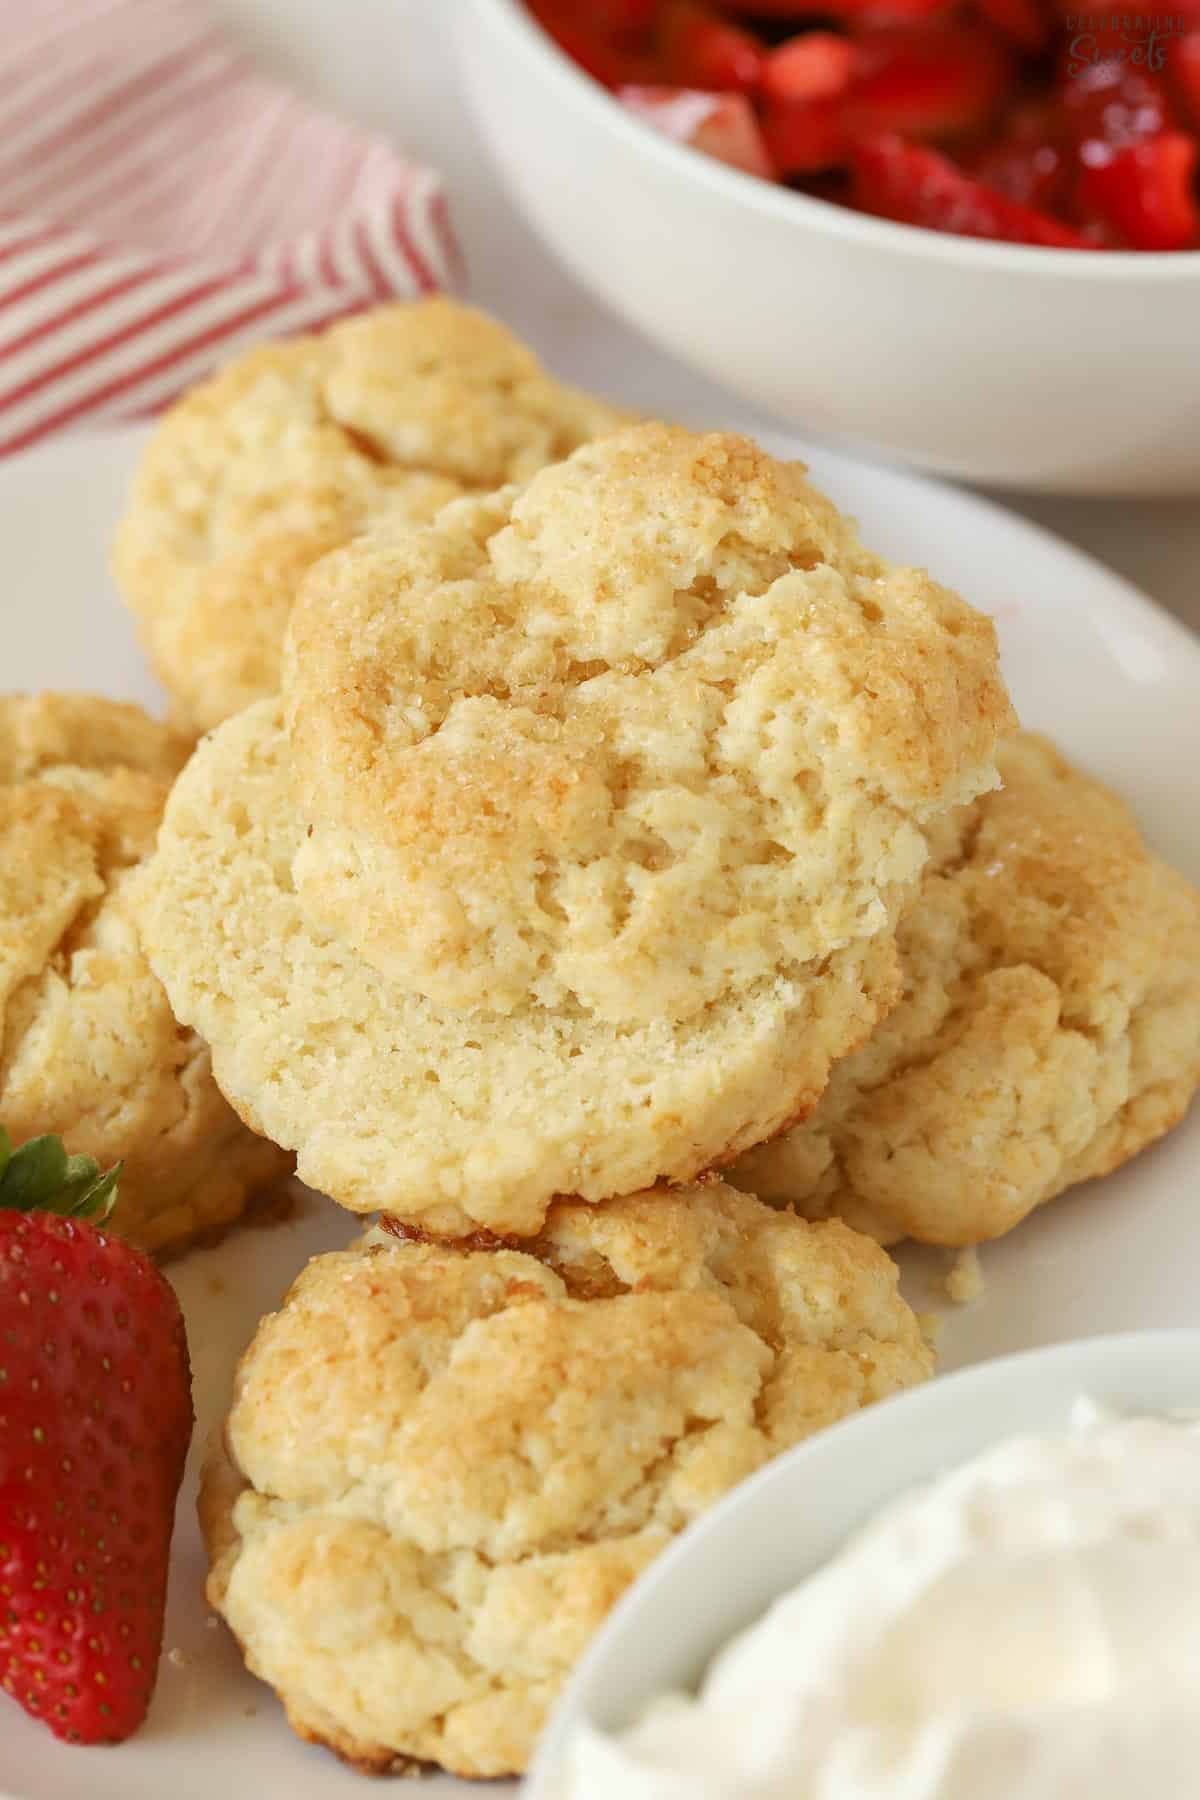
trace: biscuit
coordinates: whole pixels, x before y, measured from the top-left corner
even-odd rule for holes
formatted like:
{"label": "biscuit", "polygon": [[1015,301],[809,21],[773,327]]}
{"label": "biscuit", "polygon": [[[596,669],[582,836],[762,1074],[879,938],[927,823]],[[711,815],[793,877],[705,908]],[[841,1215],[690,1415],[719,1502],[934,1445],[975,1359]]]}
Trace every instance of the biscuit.
{"label": "biscuit", "polygon": [[249,1196],[287,1172],[290,1158],[246,1130],[215,1088],[204,1044],[174,1020],[165,993],[144,959],[128,901],[135,872],[151,852],[170,782],[187,756],[187,745],[137,708],[81,694],[0,697],[0,1118],[15,1143],[47,1131],[62,1135],[70,1150],[124,1163],[113,1226],[150,1251],[171,1250],[238,1217]]}
{"label": "biscuit", "polygon": [[312,562],[371,523],[390,517],[427,519],[450,497],[523,479],[592,436],[615,428],[625,415],[549,377],[530,352],[497,323],[453,301],[439,298],[377,309],[315,334],[251,351],[187,394],[158,425],[134,482],[114,544],[114,577],[138,622],[144,646],[168,692],[179,728],[196,735],[253,701],[276,692],[281,647],[296,585]]}
{"label": "biscuit", "polygon": [[[863,1040],[897,990],[894,940],[886,931],[828,958],[820,982],[778,978],[680,1025],[661,1019],[637,1028],[606,1027],[579,1009],[452,1013],[398,990],[334,937],[313,927],[299,904],[290,870],[304,833],[293,812],[292,756],[276,703],[267,700],[228,721],[200,745],[169,802],[156,854],[139,889],[138,916],[148,954],[177,1011],[207,1038],[219,1087],[253,1128],[297,1151],[301,1178],[356,1212],[394,1211],[442,1235],[461,1235],[476,1226],[507,1234],[534,1234],[556,1192],[597,1200],[639,1188],[660,1175],[682,1181],[759,1140],[816,1103],[834,1055]],[[780,1066],[794,1072],[788,1092],[779,1089]]]}
{"label": "biscuit", "polygon": [[[643,427],[538,475],[523,493],[455,503],[432,528],[363,539],[314,572],[300,605],[287,674],[291,728],[271,701],[230,720],[200,749],[173,795],[141,898],[148,952],[179,1013],[210,1042],[220,1087],[252,1126],[298,1151],[301,1176],[351,1210],[389,1210],[440,1234],[534,1234],[556,1193],[597,1200],[714,1168],[811,1109],[835,1060],[863,1041],[896,992],[892,914],[926,854],[921,822],[994,780],[993,738],[1008,716],[990,625],[921,575],[879,565],[801,476],[741,441]],[[561,519],[568,541],[532,578],[508,586],[509,623],[478,565],[519,554],[521,533],[495,520],[533,521],[547,512]],[[642,585],[600,572],[613,536],[613,495],[656,495]],[[363,897],[323,882],[343,798],[347,830],[379,851],[395,893],[365,879]],[[457,878],[464,954],[429,921]],[[399,571],[425,560],[429,582],[407,581],[399,617],[386,607]],[[659,634],[661,660],[627,649],[629,620]],[[596,519],[567,516],[580,484],[597,487]],[[520,906],[527,880],[542,882],[540,918],[528,922]],[[484,732],[470,724],[495,666]],[[706,562],[686,546],[704,527],[712,541]]]}
{"label": "biscuit", "polygon": [[540,1236],[518,1251],[396,1241],[376,1230],[357,1249],[314,1258],[242,1358],[222,1444],[213,1444],[199,1505],[211,1566],[207,1595],[237,1636],[251,1670],[278,1690],[294,1730],[373,1772],[432,1762],[471,1777],[523,1771],[546,1716],[588,1640],[625,1588],[678,1531],[765,1461],[824,1426],[931,1374],[931,1355],[884,1251],[836,1222],[812,1226],[717,1183],[680,1192],[641,1193],[601,1209],[556,1203]]}
{"label": "biscuit", "polygon": [[293,871],[306,912],[404,990],[453,1009],[581,1006],[610,1025],[692,1019],[717,1002],[887,928],[897,888],[916,877],[927,853],[922,827],[992,782],[996,723],[1008,719],[991,624],[921,572],[893,568],[861,547],[852,526],[794,465],[778,462],[745,439],[644,425],[585,447],[519,491],[452,505],[428,531],[369,535],[314,569],[294,612],[283,687],[308,832]]}
{"label": "biscuit", "polygon": [[737,1184],[815,1218],[837,1215],[888,1244],[907,1236],[946,1246],[968,1246],[999,1236],[1064,1189],[1117,1167],[1179,1121],[1200,1081],[1200,893],[1147,848],[1125,803],[1069,763],[1046,739],[1024,733],[1001,748],[1002,791],[985,796],[961,815],[897,936],[906,978],[904,997],[862,1050],[839,1065],[822,1100],[805,1124],[745,1155],[729,1175]]}

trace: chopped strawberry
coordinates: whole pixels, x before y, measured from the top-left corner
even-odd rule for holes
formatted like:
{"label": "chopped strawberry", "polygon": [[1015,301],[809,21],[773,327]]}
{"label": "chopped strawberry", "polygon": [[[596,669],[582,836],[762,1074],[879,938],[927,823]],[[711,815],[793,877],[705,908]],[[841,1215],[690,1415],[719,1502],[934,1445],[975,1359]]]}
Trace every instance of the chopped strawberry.
{"label": "chopped strawberry", "polygon": [[1172,41],[1168,55],[1168,63],[1173,90],[1178,97],[1182,109],[1193,127],[1200,127],[1200,30],[1188,32]]}
{"label": "chopped strawberry", "polygon": [[1150,70],[1108,60],[1091,65],[1077,75],[1071,75],[1069,56],[1064,77],[1059,83],[1057,96],[1066,135],[1080,148],[1090,141],[1118,149],[1154,136],[1172,127],[1176,123],[1174,98],[1164,77]]}
{"label": "chopped strawberry", "polygon": [[926,147],[908,144],[896,135],[886,135],[857,144],[851,156],[853,202],[862,210],[904,224],[1005,242],[1083,249],[1092,247],[1087,238],[1037,210],[1018,204],[966,175],[942,155]]}
{"label": "chopped strawberry", "polygon": [[[1066,0],[811,0],[807,8],[797,0],[526,0],[564,48],[659,129],[745,171],[773,179],[802,181],[811,192],[896,219],[1007,241],[1085,248],[1177,248],[1194,241],[1191,144],[1200,138],[1200,0],[1182,0],[1167,26],[1156,16],[1136,22],[1114,14],[1083,17]],[[955,145],[954,163],[920,150],[945,141]],[[1152,145],[1141,157],[1124,158],[1125,150]]]}
{"label": "chopped strawberry", "polygon": [[1048,7],[1039,0],[976,0],[976,7],[986,21],[1021,50],[1034,54],[1044,49],[1049,42],[1055,23]]}
{"label": "chopped strawberry", "polygon": [[844,92],[850,82],[855,60],[854,48],[846,38],[827,31],[814,30],[792,38],[767,54],[760,89],[767,103],[782,107],[833,98]]}
{"label": "chopped strawberry", "polygon": [[753,15],[763,20],[781,18],[790,19],[803,10],[826,12],[827,8],[814,6],[804,9],[797,5],[796,0],[722,0],[723,8],[728,13]]}
{"label": "chopped strawberry", "polygon": [[770,179],[776,174],[753,110],[743,96],[734,94],[716,95],[684,89],[654,86],[630,86],[619,89],[618,96],[628,109],[666,135],[746,172]]}
{"label": "chopped strawberry", "polygon": [[634,37],[650,31],[660,10],[661,0],[587,0],[587,10],[596,29],[610,34],[627,37]]}
{"label": "chopped strawberry", "polygon": [[764,67],[764,49],[758,37],[724,20],[699,0],[669,0],[662,14],[659,35],[662,74],[667,82],[684,87],[721,91],[750,92],[758,86]]}
{"label": "chopped strawberry", "polygon": [[785,176],[796,177],[813,174],[845,164],[851,143],[846,129],[843,107],[837,99],[818,100],[768,109],[763,116],[763,133],[768,154],[776,168]]}
{"label": "chopped strawberry", "polygon": [[984,144],[967,158],[966,169],[977,180],[1017,202],[1057,215],[1068,200],[1073,164],[1063,149],[1057,112],[1048,101],[1030,101],[1012,110],[1006,118],[1003,135]]}
{"label": "chopped strawberry", "polygon": [[623,45],[601,31],[590,20],[577,17],[574,10],[566,8],[552,0],[527,0],[531,11],[543,29],[566,55],[596,81],[610,88],[653,79],[654,63],[648,55]]}
{"label": "chopped strawberry", "polygon": [[795,0],[740,0],[726,0],[727,11],[750,14],[763,18],[791,18],[805,12],[846,22],[885,22],[918,24],[955,11],[959,0],[821,0],[807,6],[797,5]]}
{"label": "chopped strawberry", "polygon": [[863,33],[855,42],[855,74],[847,105],[847,125],[855,137],[895,132],[909,138],[933,139],[980,131],[989,123],[1002,101],[1010,72],[1007,54],[991,34],[976,26],[950,23],[922,30],[878,29]]}
{"label": "chopped strawberry", "polygon": [[112,1203],[116,1170],[103,1177],[89,1157],[68,1157],[56,1138],[33,1139],[14,1154],[0,1130],[0,1394],[3,1406],[0,1458],[0,1685],[58,1737],[81,1743],[117,1742],[129,1736],[146,1717],[160,1656],[172,1522],[192,1426],[189,1364],[182,1316],[172,1288],[145,1255],[97,1227]]}
{"label": "chopped strawberry", "polygon": [[1080,202],[1112,227],[1127,244],[1142,251],[1172,251],[1200,247],[1200,216],[1193,184],[1197,158],[1197,141],[1183,132],[1169,131],[1115,150],[1097,146],[1079,176]]}

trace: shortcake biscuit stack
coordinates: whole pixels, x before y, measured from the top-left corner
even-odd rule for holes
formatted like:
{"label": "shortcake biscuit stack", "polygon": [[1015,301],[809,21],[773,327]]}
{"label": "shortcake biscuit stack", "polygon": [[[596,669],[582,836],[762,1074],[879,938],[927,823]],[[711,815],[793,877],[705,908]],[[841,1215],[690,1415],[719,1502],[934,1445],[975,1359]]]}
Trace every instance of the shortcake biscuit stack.
{"label": "shortcake biscuit stack", "polygon": [[802,470],[735,436],[638,423],[555,381],[502,328],[447,302],[395,309],[240,361],[177,408],[154,437],[118,540],[116,567],[182,725],[209,727],[167,801],[156,854],[130,879],[141,945],[185,1033],[208,1044],[218,1087],[249,1130],[296,1155],[303,1178],[352,1213],[383,1217],[344,1252],[315,1259],[247,1349],[201,1496],[211,1598],[299,1731],[370,1771],[436,1764],[473,1777],[520,1772],[579,1654],[617,1597],[677,1531],[775,1453],[931,1371],[931,1354],[882,1245],[908,1235],[964,1246],[1001,1233],[1067,1185],[1115,1166],[1174,1122],[1200,1079],[1200,897],[1146,849],[1123,805],[1013,720],[990,623],[931,577],[876,556]]}
{"label": "shortcake biscuit stack", "polygon": [[579,1652],[618,1594],[674,1533],[762,1461],[826,1423],[928,1374],[931,1356],[884,1251],[837,1221],[813,1224],[722,1185],[710,1172],[812,1111],[836,1064],[865,1041],[899,994],[896,926],[948,821],[996,785],[996,740],[1012,724],[990,624],[926,576],[875,557],[798,466],[777,462],[744,439],[646,424],[599,439],[521,484],[454,500],[426,523],[393,515],[314,565],[296,591],[276,696],[232,716],[200,746],[174,791],[139,906],[147,949],[180,1015],[209,1041],[222,1089],[252,1127],[297,1152],[303,1177],[354,1213],[384,1212],[389,1229],[311,1266],[243,1358],[232,1415],[210,1463],[201,1512],[213,1562],[209,1594],[299,1730],[371,1769],[432,1762],[475,1776],[520,1771]]}
{"label": "shortcake biscuit stack", "polygon": [[436,1234],[534,1234],[557,1193],[599,1202],[662,1181],[687,1182],[810,1112],[837,1059],[861,1044],[896,995],[895,919],[927,860],[927,835],[948,812],[994,785],[996,734],[1010,723],[991,624],[924,575],[876,559],[797,466],[776,462],[745,440],[644,425],[587,446],[519,488],[453,503],[431,524],[371,532],[316,566],[300,590],[280,698],[251,706],[203,742],[173,793],[141,911],[146,943],[178,1013],[210,1043],[221,1088],[252,1126],[297,1152],[301,1177],[355,1212],[392,1211]]}

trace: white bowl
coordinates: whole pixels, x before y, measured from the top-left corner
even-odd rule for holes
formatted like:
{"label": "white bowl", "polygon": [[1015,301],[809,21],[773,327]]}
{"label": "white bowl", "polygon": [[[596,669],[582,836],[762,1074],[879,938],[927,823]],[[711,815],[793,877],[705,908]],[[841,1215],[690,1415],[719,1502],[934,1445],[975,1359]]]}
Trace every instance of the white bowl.
{"label": "white bowl", "polygon": [[717,1651],[736,1633],[759,1618],[771,1602],[825,1563],[853,1531],[892,1499],[1016,1433],[1065,1430],[1074,1401],[1083,1394],[1118,1410],[1200,1411],[1200,1328],[1094,1338],[1002,1358],[942,1379],[874,1407],[818,1435],[758,1473],[684,1533],[622,1600],[585,1656],[543,1736],[525,1792],[526,1800],[560,1800],[563,1748],[581,1717],[609,1732],[627,1726],[650,1698],[668,1690],[693,1688]]}
{"label": "white bowl", "polygon": [[754,403],[807,433],[826,435],[955,477],[1034,489],[1103,494],[1200,492],[1200,400],[1196,354],[1200,317],[1200,254],[1076,252],[994,244],[879,221],[738,172],[656,133],[573,66],[515,0],[459,0],[454,11],[466,82],[487,138],[515,197],[549,244],[589,288],[646,334]]}

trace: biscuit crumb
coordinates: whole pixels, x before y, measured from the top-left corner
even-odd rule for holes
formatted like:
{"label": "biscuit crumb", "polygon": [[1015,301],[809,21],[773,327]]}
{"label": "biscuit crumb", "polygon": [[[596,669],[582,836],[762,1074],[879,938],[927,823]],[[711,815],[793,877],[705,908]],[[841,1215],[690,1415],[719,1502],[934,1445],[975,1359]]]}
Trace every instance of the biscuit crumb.
{"label": "biscuit crumb", "polygon": [[954,1257],[947,1271],[944,1284],[947,1296],[956,1305],[966,1305],[978,1299],[985,1291],[985,1282],[977,1248],[972,1246],[960,1250]]}
{"label": "biscuit crumb", "polygon": [[943,1312],[928,1311],[917,1314],[917,1319],[923,1338],[932,1351],[936,1354],[944,1331],[945,1320]]}

